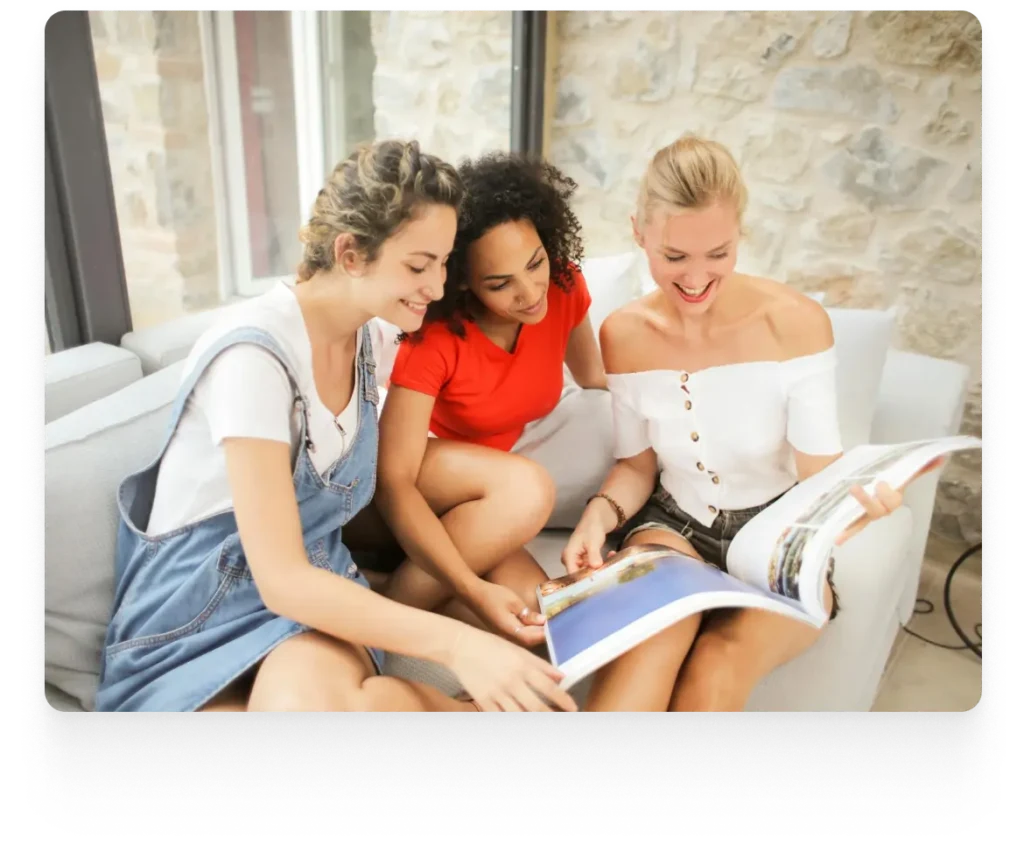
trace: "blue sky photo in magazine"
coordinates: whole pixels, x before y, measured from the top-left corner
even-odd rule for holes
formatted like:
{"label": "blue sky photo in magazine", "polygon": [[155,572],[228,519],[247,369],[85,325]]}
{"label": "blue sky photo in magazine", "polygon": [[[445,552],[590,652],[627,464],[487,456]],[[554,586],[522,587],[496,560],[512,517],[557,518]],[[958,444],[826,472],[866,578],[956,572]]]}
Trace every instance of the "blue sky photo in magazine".
{"label": "blue sky photo in magazine", "polygon": [[750,591],[750,587],[727,575],[696,561],[683,558],[662,558],[655,569],[648,573],[597,592],[561,611],[547,621],[551,639],[558,662],[563,663],[610,635],[651,612],[679,599],[711,591]]}

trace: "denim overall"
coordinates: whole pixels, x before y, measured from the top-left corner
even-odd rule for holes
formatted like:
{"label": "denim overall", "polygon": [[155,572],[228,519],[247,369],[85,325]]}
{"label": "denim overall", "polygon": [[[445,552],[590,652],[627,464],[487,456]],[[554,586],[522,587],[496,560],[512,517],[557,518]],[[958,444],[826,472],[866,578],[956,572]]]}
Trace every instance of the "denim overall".
{"label": "denim overall", "polygon": [[[309,563],[369,587],[342,540],[341,527],[370,502],[374,491],[378,443],[377,414],[378,393],[370,333],[364,327],[353,396],[360,397],[357,437],[345,453],[322,478],[309,458],[308,402],[301,394],[295,373],[272,335],[257,327],[231,330],[204,353],[180,388],[160,452],[152,465],[122,481],[118,491],[120,520],[117,540],[114,608],[106,636],[96,710],[194,711],[287,639],[310,628],[268,610],[261,599],[244,554],[233,509],[162,535],[146,536],[160,463],[192,391],[211,361],[229,346],[245,342],[265,348],[282,363],[290,381],[301,416],[301,439],[293,470],[293,481]],[[378,672],[382,670],[383,652],[369,649]]]}

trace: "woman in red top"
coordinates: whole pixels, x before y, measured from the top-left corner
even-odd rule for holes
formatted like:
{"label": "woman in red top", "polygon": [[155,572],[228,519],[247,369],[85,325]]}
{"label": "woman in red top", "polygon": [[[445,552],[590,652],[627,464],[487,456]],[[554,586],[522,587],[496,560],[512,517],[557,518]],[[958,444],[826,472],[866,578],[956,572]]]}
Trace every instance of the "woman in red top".
{"label": "woman in red top", "polygon": [[[610,400],[599,350],[588,316],[590,297],[578,264],[582,255],[581,226],[567,203],[576,185],[547,162],[509,154],[492,154],[459,167],[467,193],[460,216],[443,298],[424,308],[426,323],[416,335],[402,338],[380,422],[377,506],[408,557],[385,586],[387,595],[403,603],[441,611],[471,621],[478,617],[491,628],[530,648],[544,643],[543,620],[536,610],[535,587],[548,578],[524,547],[550,520],[558,489],[547,468],[517,452],[533,439],[549,438],[559,425],[558,408],[567,392],[564,367],[588,397],[586,420],[608,428],[607,463],[612,462]],[[601,479],[599,464],[592,475],[573,475],[572,493],[596,492]],[[512,700],[498,705],[518,708]]]}

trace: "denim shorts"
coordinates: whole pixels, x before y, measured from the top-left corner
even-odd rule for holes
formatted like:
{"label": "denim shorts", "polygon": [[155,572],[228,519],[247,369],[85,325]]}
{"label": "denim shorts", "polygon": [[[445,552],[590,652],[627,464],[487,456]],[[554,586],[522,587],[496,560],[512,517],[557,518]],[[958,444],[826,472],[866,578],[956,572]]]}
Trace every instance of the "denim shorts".
{"label": "denim shorts", "polygon": [[[644,530],[663,530],[686,539],[702,559],[728,573],[726,558],[732,541],[741,528],[757,515],[782,497],[785,493],[761,505],[739,510],[720,510],[711,526],[705,526],[681,510],[669,492],[664,488],[659,480],[654,492],[637,514],[627,521],[623,527],[612,532],[609,536],[615,550],[619,551],[630,537]],[[839,610],[839,600],[834,584],[834,560],[830,558],[827,580],[832,596],[833,604],[830,619],[835,619]]]}

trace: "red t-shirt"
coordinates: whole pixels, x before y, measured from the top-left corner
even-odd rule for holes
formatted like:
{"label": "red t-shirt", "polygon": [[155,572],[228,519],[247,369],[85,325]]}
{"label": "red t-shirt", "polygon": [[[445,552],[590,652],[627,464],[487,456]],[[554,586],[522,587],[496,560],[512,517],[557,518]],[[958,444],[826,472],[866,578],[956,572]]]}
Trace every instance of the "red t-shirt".
{"label": "red t-shirt", "polygon": [[544,319],[535,325],[523,325],[513,352],[507,352],[487,338],[474,322],[465,321],[465,339],[450,331],[442,320],[425,325],[420,339],[401,342],[389,383],[436,397],[429,429],[440,438],[467,441],[506,451],[511,450],[528,423],[549,414],[558,402],[563,388],[563,366],[569,337],[573,329],[585,318],[592,300],[581,272],[573,270],[573,288],[568,294],[552,283],[547,293],[548,309]]}

